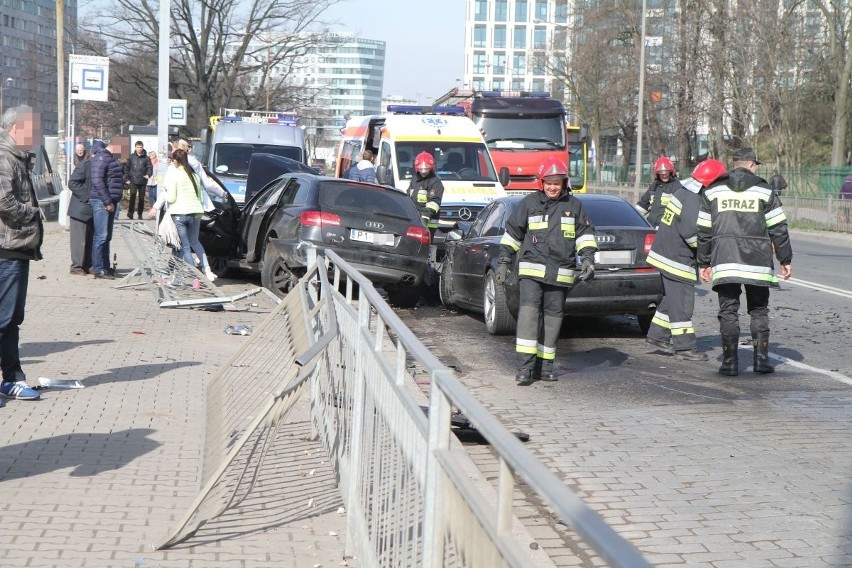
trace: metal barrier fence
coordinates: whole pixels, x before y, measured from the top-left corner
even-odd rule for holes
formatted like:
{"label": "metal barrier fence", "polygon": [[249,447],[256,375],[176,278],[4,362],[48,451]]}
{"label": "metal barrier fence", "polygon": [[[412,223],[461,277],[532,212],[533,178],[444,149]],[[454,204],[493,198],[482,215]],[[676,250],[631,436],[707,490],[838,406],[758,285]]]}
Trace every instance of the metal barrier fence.
{"label": "metal barrier fence", "polygon": [[[207,418],[202,471],[203,488],[189,512],[159,548],[170,547],[191,537],[204,523],[237,505],[247,496],[263,464],[263,456],[287,412],[310,379],[311,420],[337,474],[347,513],[347,554],[356,556],[362,565],[373,567],[516,567],[541,565],[543,551],[533,551],[518,537],[513,502],[517,477],[548,506],[559,520],[569,526],[611,566],[639,568],[651,565],[551,472],[478,402],[408,329],[368,280],[331,251],[310,268],[295,288],[213,380],[207,392]],[[451,440],[451,408],[456,407],[491,445],[499,463],[499,486],[493,487],[471,475],[472,462],[465,449]],[[431,380],[427,413],[421,405],[425,397],[414,381],[413,372],[427,372]]]}
{"label": "metal barrier fence", "polygon": [[[852,200],[842,200],[832,196],[825,197],[805,195],[795,192],[784,191],[781,195],[784,210],[788,220],[788,224],[793,228],[821,230],[837,232],[852,232]],[[589,192],[612,195],[619,195],[635,205],[648,186],[642,187],[638,192],[631,187],[620,185],[609,185],[598,184],[589,188]]]}
{"label": "metal barrier fence", "polygon": [[52,220],[58,218],[59,204],[59,193],[64,188],[62,179],[59,174],[32,175],[34,190],[40,206],[46,219]]}

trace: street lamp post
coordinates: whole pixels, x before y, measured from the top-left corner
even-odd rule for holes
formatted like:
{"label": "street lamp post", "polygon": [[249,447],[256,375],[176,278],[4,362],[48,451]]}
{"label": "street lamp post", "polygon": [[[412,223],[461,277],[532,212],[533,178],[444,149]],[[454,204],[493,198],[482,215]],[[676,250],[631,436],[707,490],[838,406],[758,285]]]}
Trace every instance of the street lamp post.
{"label": "street lamp post", "polygon": [[1,117],[5,109],[4,104],[4,89],[11,87],[13,80],[11,77],[4,79],[6,80],[0,83],[0,115]]}

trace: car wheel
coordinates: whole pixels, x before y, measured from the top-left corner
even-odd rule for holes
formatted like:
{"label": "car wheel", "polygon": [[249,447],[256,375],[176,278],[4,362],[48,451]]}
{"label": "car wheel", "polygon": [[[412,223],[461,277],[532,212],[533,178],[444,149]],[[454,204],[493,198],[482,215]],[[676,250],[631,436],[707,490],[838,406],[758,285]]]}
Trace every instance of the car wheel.
{"label": "car wheel", "polygon": [[454,308],[451,279],[452,277],[450,260],[448,255],[442,264],[439,280],[439,295],[442,305],[448,308]]}
{"label": "car wheel", "polygon": [[649,331],[654,314],[647,314],[645,315],[637,315],[638,324],[641,331],[643,335],[647,335],[648,331]]}
{"label": "car wheel", "polygon": [[288,268],[281,257],[276,253],[272,247],[267,246],[264,251],[261,272],[261,282],[263,286],[271,291],[276,295],[283,298],[295,287],[298,281],[298,277]]}
{"label": "car wheel", "polygon": [[208,261],[210,265],[212,271],[220,277],[224,277],[231,271],[227,263],[227,258],[222,256],[208,256]]}
{"label": "car wheel", "polygon": [[512,333],[516,330],[516,319],[509,311],[504,286],[496,282],[496,273],[490,269],[486,275],[485,282],[483,289],[483,309],[486,328],[489,334],[496,335],[502,335]]}
{"label": "car wheel", "polygon": [[388,295],[389,302],[399,308],[412,308],[416,306],[421,294],[421,286],[399,286],[401,287],[385,288]]}

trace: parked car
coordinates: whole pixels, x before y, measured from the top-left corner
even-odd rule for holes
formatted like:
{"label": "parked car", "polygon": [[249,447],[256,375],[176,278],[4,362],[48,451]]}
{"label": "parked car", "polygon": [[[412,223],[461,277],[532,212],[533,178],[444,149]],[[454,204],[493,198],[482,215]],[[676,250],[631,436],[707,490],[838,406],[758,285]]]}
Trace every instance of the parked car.
{"label": "parked car", "polygon": [[314,245],[318,251],[333,250],[373,282],[382,286],[392,302],[405,307],[413,306],[419,298],[419,288],[428,264],[430,235],[414,205],[407,196],[391,188],[305,173],[295,172],[279,176],[259,191],[240,209],[234,201],[216,204],[216,210],[203,218],[200,239],[212,261],[214,272],[235,268],[260,273],[263,286],[283,297],[304,272],[307,263],[306,244]]}
{"label": "parked car", "polygon": [[[645,262],[656,232],[629,202],[619,197],[589,194],[574,194],[581,201],[595,228],[599,250],[595,255],[596,274],[589,283],[577,283],[566,297],[565,316],[594,316],[618,314],[636,314],[643,334],[647,331],[656,308],[663,296],[662,281],[658,271]],[[498,199],[489,204],[466,231],[454,230],[448,236],[447,253],[440,267],[439,293],[442,303],[449,307],[454,306],[483,314],[487,331],[492,334],[514,333],[518,308],[517,254],[504,287],[496,283],[496,268],[499,257],[500,242],[507,221],[524,196],[515,195]]]}

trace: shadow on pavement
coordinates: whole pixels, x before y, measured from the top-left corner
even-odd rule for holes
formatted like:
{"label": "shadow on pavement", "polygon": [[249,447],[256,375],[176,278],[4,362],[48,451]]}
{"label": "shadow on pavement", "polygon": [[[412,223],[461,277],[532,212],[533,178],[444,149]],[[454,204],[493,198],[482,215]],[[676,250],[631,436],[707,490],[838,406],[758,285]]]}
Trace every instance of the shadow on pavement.
{"label": "shadow on pavement", "polygon": [[184,362],[154,363],[150,364],[130,365],[119,367],[114,367],[103,373],[80,378],[79,380],[87,387],[100,385],[110,383],[151,379],[168,372],[187,367],[197,366],[203,364],[202,362],[192,361]]}
{"label": "shadow on pavement", "polygon": [[27,358],[44,356],[72,350],[80,347],[105,344],[114,342],[116,340],[96,339],[74,342],[67,341],[45,342],[37,342],[21,343],[20,348],[20,355]]}
{"label": "shadow on pavement", "polygon": [[116,470],[125,466],[137,458],[159,447],[160,443],[147,437],[155,431],[151,429],[129,429],[108,433],[77,433],[33,440],[27,442],[5,446],[0,457],[0,481],[7,481],[45,473],[70,467],[76,468],[69,474],[73,477],[94,476],[106,471]]}

